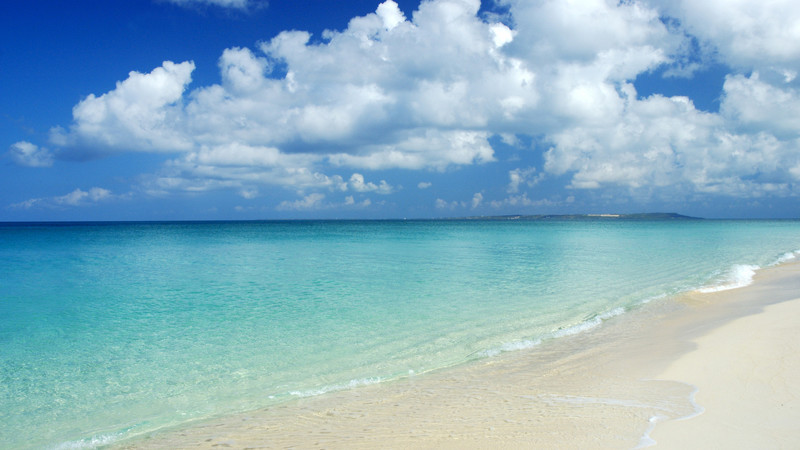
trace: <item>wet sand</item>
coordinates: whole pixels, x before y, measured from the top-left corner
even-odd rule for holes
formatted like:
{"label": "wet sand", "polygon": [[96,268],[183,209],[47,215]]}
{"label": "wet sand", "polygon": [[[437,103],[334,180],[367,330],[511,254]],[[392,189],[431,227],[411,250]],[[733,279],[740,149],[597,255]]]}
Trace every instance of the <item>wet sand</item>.
{"label": "wet sand", "polygon": [[633,448],[654,445],[661,448],[799,448],[800,434],[790,428],[800,420],[797,396],[800,391],[800,347],[800,264],[794,263],[759,271],[752,286],[714,293],[691,293],[676,299],[657,301],[612,319],[588,332],[547,342],[529,350],[512,352],[464,365],[394,381],[299,400],[265,410],[233,415],[160,432],[122,443],[123,448],[610,448]]}

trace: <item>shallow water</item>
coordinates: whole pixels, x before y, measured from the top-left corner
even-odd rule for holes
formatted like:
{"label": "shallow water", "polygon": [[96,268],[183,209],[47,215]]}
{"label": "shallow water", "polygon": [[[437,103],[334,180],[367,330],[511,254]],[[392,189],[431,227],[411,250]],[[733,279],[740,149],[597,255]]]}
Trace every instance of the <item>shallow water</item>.
{"label": "shallow water", "polygon": [[722,289],[749,283],[753,269],[791,258],[800,247],[800,221],[636,221],[597,219],[593,220],[520,222],[462,221],[271,222],[32,225],[0,227],[0,417],[0,442],[5,447],[92,447],[192,420],[266,407],[291,399],[427,372],[581,332],[645,303],[697,288]]}

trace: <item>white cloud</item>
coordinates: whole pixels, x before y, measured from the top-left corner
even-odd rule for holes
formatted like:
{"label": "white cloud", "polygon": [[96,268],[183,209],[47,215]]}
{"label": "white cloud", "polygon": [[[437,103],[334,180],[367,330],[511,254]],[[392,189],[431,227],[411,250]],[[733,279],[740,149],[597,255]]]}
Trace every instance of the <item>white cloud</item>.
{"label": "white cloud", "polygon": [[16,164],[29,167],[50,167],[53,163],[53,153],[46,148],[41,147],[26,141],[20,141],[12,145],[7,153]]}
{"label": "white cloud", "polygon": [[146,178],[143,183],[145,191],[152,195],[165,195],[171,192],[201,192],[222,189],[230,189],[252,191],[259,185],[274,185],[293,188],[299,192],[311,189],[320,189],[336,191],[347,191],[347,183],[338,175],[329,176],[303,167],[282,166],[270,167],[204,164],[195,163],[195,154],[191,154],[187,157],[170,161],[161,172]]}
{"label": "white cloud", "polygon": [[182,112],[181,103],[183,93],[190,80],[195,66],[191,61],[178,64],[167,61],[146,75],[132,70],[127,79],[117,84],[115,89],[98,97],[91,94],[73,108],[73,124],[68,132],[58,129],[54,129],[51,139],[54,144],[71,147],[88,145],[102,152],[121,150],[168,151],[189,150],[192,146],[191,139],[181,132],[180,124]]}
{"label": "white cloud", "polygon": [[[449,171],[455,167],[496,162],[490,139],[498,135],[505,143],[518,144],[518,136],[537,136],[551,144],[542,169],[520,168],[509,172],[508,194],[518,194],[523,186],[533,187],[545,174],[568,175],[570,189],[614,188],[645,192],[673,189],[685,194],[713,192],[739,196],[790,195],[800,169],[797,147],[800,111],[797,74],[800,70],[800,7],[788,0],[748,1],[584,0],[503,0],[509,11],[502,24],[492,16],[479,16],[479,0],[433,0],[422,2],[409,21],[393,0],[386,0],[373,13],[352,19],[344,30],[326,30],[318,41],[305,31],[285,31],[251,49],[235,47],[225,50],[219,58],[220,83],[187,91],[195,63],[166,63],[147,74],[133,72],[105,95],[90,95],[74,107],[72,125],[52,132],[53,153],[24,141],[13,145],[11,156],[18,164],[47,165],[53,154],[69,158],[88,148],[99,154],[127,151],[170,152],[175,155],[158,174],[146,178],[144,190],[154,194],[232,189],[247,198],[263,185],[282,186],[304,196],[302,201],[281,204],[283,209],[321,207],[325,192],[396,193],[386,181],[368,182],[362,172],[389,169]],[[641,100],[631,83],[638,75],[660,67],[688,75],[712,55],[750,75],[730,74],[724,83],[719,114],[698,111],[688,98],[656,95]],[[450,208],[483,204],[472,202],[437,202],[437,207]],[[327,174],[344,168],[360,171],[348,179]],[[530,202],[525,195],[512,195],[507,201]],[[700,40],[700,56],[692,41],[693,36]],[[244,0],[230,7],[247,7]]]}
{"label": "white cloud", "polygon": [[454,209],[458,206],[458,202],[452,202],[448,203],[448,202],[440,198],[437,198],[435,202],[435,207],[438,209]]}
{"label": "white cloud", "polygon": [[384,28],[388,31],[393,29],[406,20],[404,15],[397,5],[394,1],[387,1],[378,5],[376,13],[382,20]]}
{"label": "white cloud", "polygon": [[364,155],[343,153],[329,155],[328,160],[336,166],[348,166],[374,170],[391,168],[418,169],[430,168],[442,171],[453,164],[465,165],[495,161],[494,152],[488,141],[489,134],[484,132],[460,131],[414,130],[401,141],[391,145],[367,145],[368,153]]}
{"label": "white cloud", "polygon": [[697,37],[706,45],[713,47],[724,62],[746,71],[752,70],[763,71],[771,66],[792,69],[796,72],[800,69],[800,20],[800,4],[793,0],[707,0],[703,1],[687,0],[652,0],[667,13],[677,18],[686,30]]}
{"label": "white cloud", "polygon": [[290,210],[301,211],[314,211],[341,208],[354,209],[361,209],[370,207],[373,204],[369,197],[357,202],[353,196],[345,196],[344,201],[340,203],[338,202],[324,202],[326,195],[319,193],[311,193],[298,200],[292,201],[282,201],[276,209],[286,211]]}
{"label": "white cloud", "polygon": [[258,190],[254,188],[248,189],[249,188],[245,188],[240,191],[240,196],[246,199],[252,199],[256,198],[259,194]]}
{"label": "white cloud", "polygon": [[34,198],[18,203],[10,205],[13,209],[29,209],[37,207],[56,208],[63,206],[86,206],[114,198],[114,196],[110,190],[98,187],[94,187],[86,191],[78,188],[67,194],[60,196],[44,198]]}
{"label": "white cloud", "polygon": [[329,176],[311,169],[319,159],[318,155],[298,154],[285,154],[273,147],[254,147],[235,143],[210,147],[203,147],[196,151],[185,153],[182,157],[170,160],[159,173],[145,178],[143,187],[146,192],[152,195],[165,195],[171,192],[200,192],[221,189],[234,189],[240,192],[256,192],[259,185],[270,185],[288,187],[301,191],[307,189],[324,189],[342,191],[347,190],[347,184],[339,175]]}
{"label": "white cloud", "polygon": [[[486,140],[492,133],[462,128],[471,124],[486,124],[485,103],[503,109],[492,91],[478,97],[466,87],[488,75],[494,81],[481,90],[491,89],[508,74],[512,79],[504,85],[514,86],[525,80],[524,69],[494,51],[494,38],[507,43],[510,30],[501,25],[484,23],[476,16],[478,1],[424,4],[415,15],[415,25],[408,22],[392,0],[380,4],[376,13],[353,19],[345,31],[326,31],[327,44],[312,44],[304,31],[285,32],[260,46],[261,56],[246,48],[225,49],[219,61],[222,84],[198,88],[185,98],[181,95],[191,79],[192,63],[175,64],[168,62],[148,74],[133,73],[114,90],[97,97],[91,95],[75,107],[73,124],[68,131],[53,132],[53,142],[68,148],[87,143],[104,152],[123,148],[140,151],[195,151],[199,148],[237,143],[243,146],[276,148],[282,153],[320,153],[327,148],[331,163],[366,168],[437,168],[493,161],[493,151]],[[268,78],[275,62],[284,62],[288,70],[285,78]],[[486,74],[484,66],[502,65]],[[468,76],[465,81],[452,80],[452,76]],[[525,101],[526,95],[518,93],[515,98]],[[437,129],[444,124],[453,130]]]}
{"label": "white cloud", "polygon": [[346,196],[345,199],[344,206],[351,207],[364,208],[369,207],[372,203],[370,199],[365,199],[360,202],[356,202],[353,196]]}
{"label": "white cloud", "polygon": [[489,205],[496,209],[507,207],[511,207],[515,208],[522,207],[531,207],[552,206],[558,203],[548,199],[532,200],[528,198],[527,193],[523,193],[522,195],[512,195],[502,200],[492,200]]}
{"label": "white cloud", "polygon": [[536,171],[536,167],[530,167],[525,169],[519,168],[509,171],[509,184],[507,188],[508,193],[518,193],[520,185],[524,184],[531,188],[541,180],[541,173],[539,176],[533,177]]}
{"label": "white cloud", "polygon": [[472,198],[471,205],[472,209],[474,209],[480,206],[483,200],[483,195],[480,193],[475,193]]}
{"label": "white cloud", "polygon": [[[520,207],[542,207],[558,205],[562,203],[560,200],[556,200],[544,198],[536,200],[530,199],[527,193],[516,195],[511,195],[503,199],[497,200],[487,200],[482,193],[475,193],[470,201],[447,201],[440,198],[436,200],[434,205],[437,209],[453,211],[459,209],[476,209],[483,205],[487,205],[495,209],[508,208],[518,211]],[[571,203],[575,198],[568,198],[566,202]]]}
{"label": "white cloud", "polygon": [[750,134],[735,132],[723,116],[698,111],[688,99],[681,97],[666,98],[656,95],[641,101],[629,96],[624,111],[616,116],[617,125],[602,127],[574,127],[552,136],[553,147],[545,154],[545,170],[556,174],[573,173],[571,186],[580,189],[592,189],[615,186],[631,189],[667,189],[674,194],[695,192],[721,194],[743,197],[759,196],[769,193],[775,195],[787,195],[791,192],[786,182],[791,179],[788,168],[796,166],[800,161],[794,141],[783,141],[768,133],[761,132]]}
{"label": "white cloud", "polygon": [[755,72],[748,77],[741,75],[729,75],[726,79],[724,86],[724,95],[720,108],[720,113],[733,124],[749,132],[769,132],[779,136],[790,138],[796,136],[800,130],[800,91],[788,86],[777,86],[767,83],[760,79],[759,73]]}
{"label": "white cloud", "polygon": [[434,203],[434,206],[438,209],[444,209],[448,210],[453,211],[457,209],[464,209],[468,207],[469,203],[465,201],[456,201],[456,200],[449,202],[438,197]]}
{"label": "white cloud", "polygon": [[513,41],[514,37],[516,33],[504,24],[500,23],[495,23],[490,26],[490,30],[492,34],[492,39],[495,47],[501,47]]}
{"label": "white cloud", "polygon": [[54,198],[55,203],[64,204],[75,206],[85,203],[87,201],[96,202],[111,197],[111,191],[103,188],[93,187],[88,192],[80,189],[77,189],[66,195]]}
{"label": "white cloud", "polygon": [[432,185],[432,183],[430,182],[419,182],[417,186],[418,188],[422,190],[430,188]]}
{"label": "white cloud", "polygon": [[318,209],[320,208],[325,197],[325,194],[313,193],[306,196],[302,199],[291,202],[287,201],[283,201],[278,207],[279,210],[305,210]]}
{"label": "white cloud", "polygon": [[224,50],[219,62],[219,67],[223,84],[226,90],[241,95],[247,95],[258,91],[263,88],[266,81],[265,74],[268,68],[268,62],[265,58],[255,56],[252,51],[246,48],[230,48]]}
{"label": "white cloud", "polygon": [[389,194],[393,192],[394,188],[382,179],[378,185],[371,182],[365,182],[364,175],[355,172],[350,178],[349,183],[348,182],[350,188],[357,192],[375,192],[381,194]]}

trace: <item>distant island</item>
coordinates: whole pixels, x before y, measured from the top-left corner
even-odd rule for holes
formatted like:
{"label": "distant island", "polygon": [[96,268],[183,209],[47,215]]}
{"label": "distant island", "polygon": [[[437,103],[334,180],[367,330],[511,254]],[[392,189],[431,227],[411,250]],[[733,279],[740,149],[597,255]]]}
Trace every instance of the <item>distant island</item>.
{"label": "distant island", "polygon": [[558,220],[587,220],[591,219],[628,220],[701,220],[701,218],[687,216],[675,213],[646,213],[624,214],[577,214],[555,215],[510,215],[488,216],[472,216],[456,218],[450,220],[483,220],[506,221],[516,220],[521,221]]}

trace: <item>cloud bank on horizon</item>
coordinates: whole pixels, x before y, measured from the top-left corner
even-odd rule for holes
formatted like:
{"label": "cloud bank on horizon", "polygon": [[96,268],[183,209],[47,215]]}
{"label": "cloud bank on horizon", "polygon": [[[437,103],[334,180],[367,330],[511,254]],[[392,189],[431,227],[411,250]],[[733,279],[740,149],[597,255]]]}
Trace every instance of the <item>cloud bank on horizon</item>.
{"label": "cloud bank on horizon", "polygon": [[[17,209],[147,197],[230,191],[246,202],[274,189],[286,191],[287,198],[270,206],[274,211],[307,211],[375,207],[406,191],[429,192],[438,186],[428,180],[435,174],[509,163],[499,189],[433,193],[431,211],[501,213],[511,208],[566,205],[583,193],[622,196],[644,202],[689,202],[712,198],[756,199],[797,197],[800,178],[800,95],[797,76],[800,64],[800,4],[791,1],[543,0],[498,0],[490,13],[476,0],[428,0],[408,18],[393,0],[385,0],[373,13],[352,18],[345,28],[314,36],[303,30],[284,31],[251,47],[227,47],[219,57],[219,84],[193,85],[194,61],[168,61],[146,73],[133,71],[108,92],[89,94],[73,107],[71,123],[53,127],[47,142],[16,141],[6,154],[15,164],[45,171],[64,161],[86,161],[115,155],[144,153],[165,155],[159,170],[136,177],[136,193],[113,194],[103,187],[86,186],[67,195],[27,199],[12,206]],[[718,110],[701,109],[690,97],[637,92],[636,77],[653,74],[688,80],[715,64],[728,71],[718,97]],[[245,10],[254,4],[243,0],[207,0],[196,2]],[[515,168],[512,155],[536,153],[539,159],[521,160]],[[561,188],[544,193],[537,189],[548,180]],[[186,6],[190,0],[170,0]]]}

